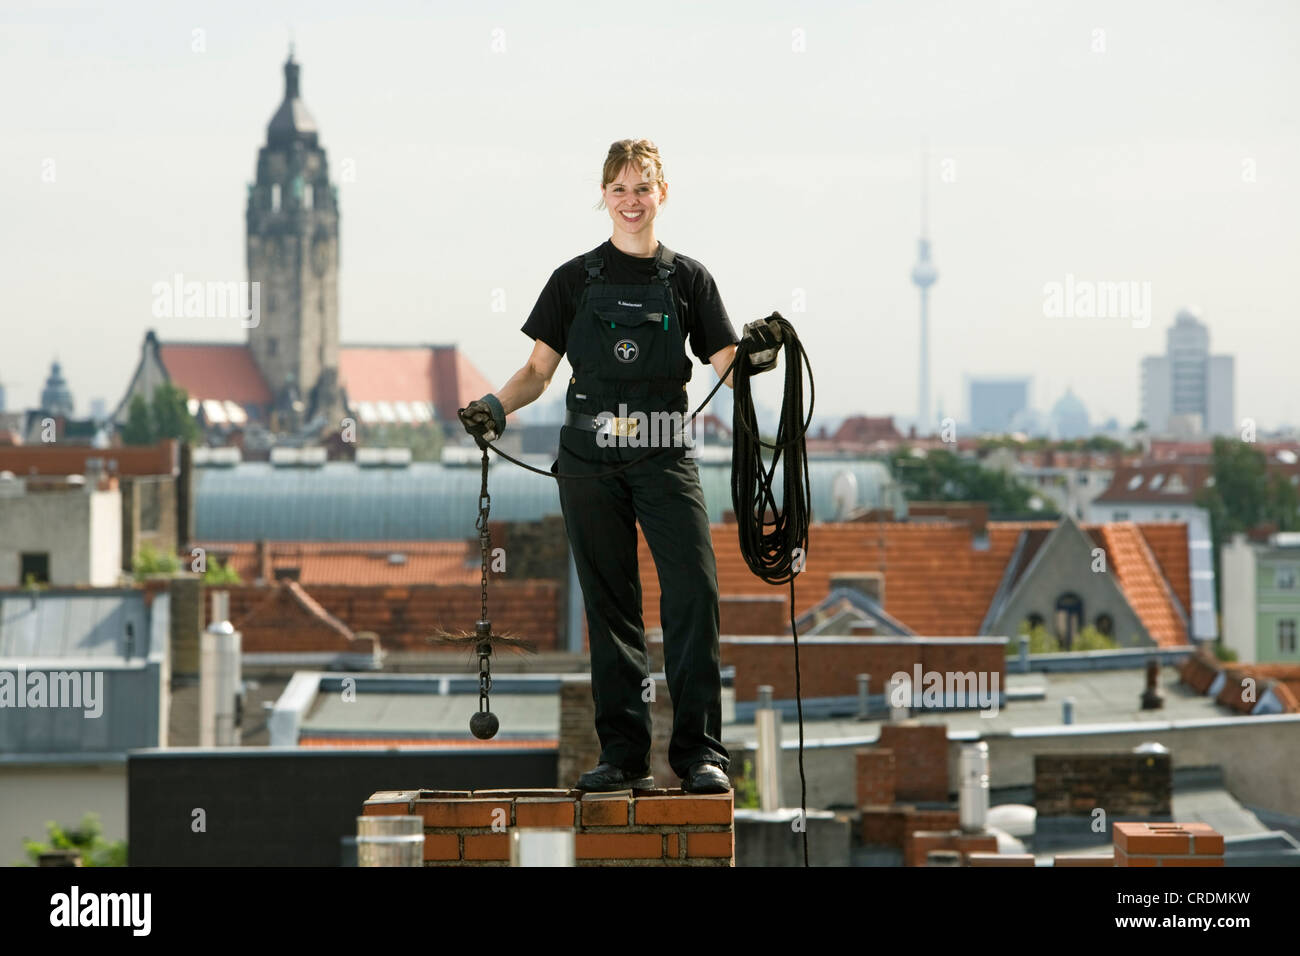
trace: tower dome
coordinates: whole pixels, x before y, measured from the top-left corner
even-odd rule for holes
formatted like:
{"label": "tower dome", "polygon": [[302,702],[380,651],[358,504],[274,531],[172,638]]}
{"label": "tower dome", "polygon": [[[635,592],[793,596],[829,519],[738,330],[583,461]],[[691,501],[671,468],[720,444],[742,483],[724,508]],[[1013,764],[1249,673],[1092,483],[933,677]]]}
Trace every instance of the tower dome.
{"label": "tower dome", "polygon": [[52,363],[52,367],[41,394],[41,409],[52,414],[68,417],[72,415],[74,410],[73,398],[61,371],[61,364],[56,360]]}

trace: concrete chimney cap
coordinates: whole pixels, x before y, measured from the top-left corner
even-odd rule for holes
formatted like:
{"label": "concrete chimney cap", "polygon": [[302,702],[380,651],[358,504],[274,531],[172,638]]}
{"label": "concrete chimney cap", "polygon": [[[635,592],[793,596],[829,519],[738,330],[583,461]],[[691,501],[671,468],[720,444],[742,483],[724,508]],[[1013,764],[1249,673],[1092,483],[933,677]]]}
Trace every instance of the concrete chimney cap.
{"label": "concrete chimney cap", "polygon": [[232,623],[228,621],[223,621],[217,622],[213,621],[207,629],[208,633],[227,635],[236,633]]}

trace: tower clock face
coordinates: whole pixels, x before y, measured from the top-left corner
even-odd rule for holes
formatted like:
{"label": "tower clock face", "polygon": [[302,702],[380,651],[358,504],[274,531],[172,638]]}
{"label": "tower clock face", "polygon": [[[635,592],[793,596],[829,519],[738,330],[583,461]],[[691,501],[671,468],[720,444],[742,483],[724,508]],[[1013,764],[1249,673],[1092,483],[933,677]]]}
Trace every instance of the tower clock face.
{"label": "tower clock face", "polygon": [[315,273],[319,276],[324,274],[328,267],[330,258],[328,241],[323,238],[317,238],[314,243],[312,249],[312,262]]}

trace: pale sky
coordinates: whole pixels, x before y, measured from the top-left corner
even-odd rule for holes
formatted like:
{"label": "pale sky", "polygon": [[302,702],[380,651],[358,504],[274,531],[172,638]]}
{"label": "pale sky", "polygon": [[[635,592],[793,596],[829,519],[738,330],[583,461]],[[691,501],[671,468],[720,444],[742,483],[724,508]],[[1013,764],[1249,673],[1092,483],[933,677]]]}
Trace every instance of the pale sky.
{"label": "pale sky", "polygon": [[[818,413],[914,416],[917,402],[918,296],[909,279],[920,226],[920,143],[931,147],[930,232],[940,279],[931,291],[932,406],[965,418],[964,376],[1033,376],[1032,402],[1044,411],[1070,386],[1094,419],[1137,420],[1140,357],[1164,351],[1165,331],[1181,306],[1195,305],[1210,328],[1212,352],[1236,355],[1236,415],[1268,428],[1299,421],[1300,290],[1293,278],[1300,259],[1300,3],[1272,2],[732,2],[707,4],[302,2],[98,3],[5,1],[0,18],[0,280],[0,376],[11,408],[33,405],[53,357],[60,358],[82,415],[95,397],[119,401],[150,326],[165,340],[244,340],[236,321],[152,318],[152,284],[182,272],[188,280],[243,281],[245,188],[283,90],[282,64],[293,36],[304,101],[318,124],[341,202],[341,341],[457,344],[497,387],[525,361],[532,343],[518,330],[553,268],[611,235],[608,213],[596,210],[600,165],[612,140],[646,136],[661,147],[670,194],[655,235],[711,270],[736,327],[779,310],[800,330],[816,374]],[[1045,317],[1044,284],[1074,280],[1151,283],[1151,319]],[[761,402],[775,403],[780,387],[775,374],[757,388]],[[712,374],[697,364],[691,396],[703,398]],[[559,375],[542,401],[563,398]]]}

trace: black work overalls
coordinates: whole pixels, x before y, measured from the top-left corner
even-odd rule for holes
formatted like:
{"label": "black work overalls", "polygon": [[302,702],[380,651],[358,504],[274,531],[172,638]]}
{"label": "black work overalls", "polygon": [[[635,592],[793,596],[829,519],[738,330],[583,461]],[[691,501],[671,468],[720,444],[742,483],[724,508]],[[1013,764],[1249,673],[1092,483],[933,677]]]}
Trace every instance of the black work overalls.
{"label": "black work overalls", "polygon": [[[600,759],[634,773],[646,771],[651,744],[649,687],[635,523],[639,520],[659,574],[665,669],[674,715],[668,761],[681,778],[697,760],[712,760],[726,770],[731,760],[721,741],[721,695],[718,592],[715,561],[697,464],[685,446],[671,446],[612,476],[557,481],[565,524],[583,594],[588,624],[596,730],[602,747]],[[684,421],[688,413],[686,385],[691,371],[669,281],[674,254],[661,243],[656,258],[657,277],[644,284],[609,284],[602,276],[603,262],[594,251],[585,257],[587,280],[568,334],[566,354],[574,370],[565,398],[568,411],[595,416],[677,411]],[[564,425],[556,467],[560,473],[598,473],[647,453],[651,447],[601,447],[596,432]]]}

